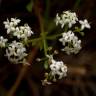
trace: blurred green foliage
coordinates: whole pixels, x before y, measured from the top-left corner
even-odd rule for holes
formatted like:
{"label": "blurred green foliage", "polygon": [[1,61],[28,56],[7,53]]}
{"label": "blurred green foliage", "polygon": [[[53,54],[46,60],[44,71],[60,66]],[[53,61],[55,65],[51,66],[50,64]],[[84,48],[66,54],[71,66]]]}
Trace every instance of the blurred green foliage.
{"label": "blurred green foliage", "polygon": [[32,12],[33,2],[33,0],[32,0],[27,4],[26,9],[30,12]]}

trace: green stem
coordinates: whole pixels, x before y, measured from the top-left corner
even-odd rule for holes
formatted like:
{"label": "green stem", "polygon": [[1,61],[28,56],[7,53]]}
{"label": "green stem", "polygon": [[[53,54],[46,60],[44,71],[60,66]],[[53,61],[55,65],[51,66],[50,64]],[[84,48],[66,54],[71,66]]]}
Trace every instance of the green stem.
{"label": "green stem", "polygon": [[38,40],[41,40],[40,36],[39,38],[35,38],[35,39],[28,40],[28,43],[40,41]]}
{"label": "green stem", "polygon": [[43,43],[45,56],[47,55],[47,45],[45,33],[42,31],[41,34],[42,39]]}
{"label": "green stem", "polygon": [[25,41],[21,41],[21,43],[25,44],[23,45],[28,45],[30,43],[39,42],[41,40],[40,36],[39,38],[35,38],[30,40]]}
{"label": "green stem", "polygon": [[[40,9],[36,8],[38,11],[36,14],[37,14],[40,26],[41,36],[41,37],[43,44],[45,56],[47,55],[47,46],[46,37],[46,33],[44,31],[44,24],[41,14]],[[37,0],[37,4],[39,1]]]}
{"label": "green stem", "polygon": [[57,38],[58,37],[62,36],[62,32],[61,34],[51,35],[53,36],[49,36],[45,37],[49,40],[52,40]]}

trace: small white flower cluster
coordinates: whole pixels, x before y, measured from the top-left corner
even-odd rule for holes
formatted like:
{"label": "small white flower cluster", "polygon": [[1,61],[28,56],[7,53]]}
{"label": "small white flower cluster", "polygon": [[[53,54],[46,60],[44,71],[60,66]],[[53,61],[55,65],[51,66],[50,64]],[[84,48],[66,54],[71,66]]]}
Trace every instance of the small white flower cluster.
{"label": "small white flower cluster", "polygon": [[27,40],[29,36],[30,37],[33,33],[31,29],[28,25],[29,24],[24,24],[24,26],[17,26],[20,22],[22,20],[14,18],[13,18],[12,17],[10,22],[7,18],[7,21],[4,21],[5,28],[7,29],[7,34],[12,34],[12,35],[17,37],[19,39],[23,39]]}
{"label": "small white flower cluster", "polygon": [[[17,38],[18,40],[19,38],[18,42],[15,40],[13,40],[11,43],[10,40],[8,42],[8,39],[11,39],[10,37],[7,39],[6,39],[2,36],[0,36],[0,47],[3,48],[4,47],[6,51],[5,56],[7,56],[8,60],[13,63],[16,64],[23,63],[28,65],[27,61],[26,60],[26,56],[29,54],[26,53],[26,49],[23,43],[20,42],[23,42],[25,39],[27,42],[28,38],[29,37],[34,33],[30,30],[32,29],[27,25],[29,24],[24,24],[24,26],[18,26],[18,24],[19,24],[21,20],[20,19],[12,18],[11,18],[10,22],[8,18],[7,21],[5,21],[3,22],[5,26],[5,29],[7,29],[7,34],[10,34],[12,37],[16,36]],[[15,38],[12,38],[13,39]]]}
{"label": "small white flower cluster", "polygon": [[54,60],[52,56],[51,55],[49,59],[51,63],[50,65],[51,73],[50,71],[52,77],[53,76],[55,79],[55,76],[58,76],[59,78],[60,79],[66,76],[67,74],[67,67],[62,61],[58,61]]}
{"label": "small white flower cluster", "polygon": [[19,40],[21,38],[27,40],[27,38],[31,36],[33,33],[31,30],[31,29],[28,25],[28,24],[23,25],[25,26],[16,27],[16,29],[14,33],[13,34],[15,37],[16,35]]}
{"label": "small white flower cluster", "polygon": [[[61,41],[62,43],[65,47],[65,48],[61,50],[64,51],[69,55],[72,53],[76,54],[80,51],[81,47],[81,40],[78,40],[78,37],[74,35],[75,34],[71,31],[66,32],[62,33],[62,38],[59,39],[60,43]],[[67,47],[66,45],[67,43]]]}
{"label": "small white flower cluster", "polygon": [[4,37],[2,36],[0,36],[0,45],[1,49],[3,46],[4,48],[6,44],[8,40],[9,39],[4,39]]}
{"label": "small white flower cluster", "polygon": [[23,44],[19,42],[13,41],[13,42],[9,44],[8,48],[6,50],[6,56],[7,56],[9,61],[15,64],[17,64],[21,62],[21,63],[26,59],[23,59],[27,56],[26,49]]}
{"label": "small white flower cluster", "polygon": [[7,30],[7,34],[11,34],[10,33],[15,31],[15,27],[19,24],[21,20],[19,19],[13,18],[12,17],[10,22],[8,18],[7,21],[5,21],[3,22],[5,26],[5,27]]}
{"label": "small white flower cluster", "polygon": [[75,24],[77,20],[78,22],[78,19],[75,12],[73,13],[69,11],[64,11],[63,14],[62,13],[60,17],[57,12],[56,19],[56,25],[60,24],[61,26],[62,29],[67,23],[68,25],[68,27],[71,28],[73,24]]}
{"label": "small white flower cluster", "polygon": [[[11,39],[11,40],[6,39],[2,36],[0,36],[0,46],[1,48],[5,47],[6,49],[5,57],[6,55],[8,59],[8,60],[13,63],[16,64],[22,63],[25,64],[29,65],[29,64],[26,59],[27,55],[28,57],[27,51],[24,45],[25,45],[29,42],[27,42],[30,38],[33,33],[33,32],[29,26],[28,24],[24,24],[23,26],[19,26],[19,22],[20,24],[21,20],[16,18],[11,18],[11,20],[7,19],[7,21],[4,21],[5,29],[7,29],[7,34],[12,36],[13,38],[8,38]],[[63,31],[63,33],[58,35],[57,33],[56,36],[56,37],[61,36],[62,34],[62,36],[59,40],[62,44],[65,47],[61,50],[64,51],[69,55],[72,53],[77,54],[81,49],[81,40],[79,40],[77,36],[75,36],[74,32],[78,32],[79,33],[86,28],[90,29],[91,28],[90,25],[86,19],[84,21],[80,20],[79,21],[75,12],[65,11],[59,16],[58,13],[57,13],[55,21],[56,23],[56,25],[60,25]],[[50,68],[50,72],[45,74],[46,76],[44,77],[46,77],[43,83],[50,84],[51,84],[48,80],[52,81],[51,80],[55,81],[58,77],[58,79],[61,79],[67,75],[67,70],[68,70],[67,66],[62,62],[64,61],[58,61],[54,60],[53,56],[51,55],[47,55],[47,60],[46,58],[42,59],[36,59],[39,61],[44,60],[45,62],[45,67],[46,69]],[[45,53],[50,53],[52,48],[46,49],[45,45],[44,47]],[[77,22],[81,25],[79,29],[78,24],[75,26]],[[36,41],[31,39],[30,42],[34,43]],[[55,50],[53,54],[57,54],[59,53]],[[41,33],[41,37],[44,35],[42,31]],[[41,43],[42,42],[41,38],[40,39]],[[44,40],[47,38],[43,38]],[[43,43],[46,45],[44,41]],[[13,40],[14,41],[10,41],[12,40]],[[40,46],[41,47],[44,45]],[[17,37],[15,38],[13,37]],[[64,29],[66,30],[63,30]]]}
{"label": "small white flower cluster", "polygon": [[86,28],[90,29],[91,28],[90,25],[86,19],[84,21],[80,20],[78,20],[78,18],[75,12],[65,11],[59,16],[58,14],[59,13],[57,13],[55,21],[57,26],[59,24],[60,24],[62,29],[65,25],[68,25],[68,28],[71,28],[72,26],[72,25],[76,24],[77,20],[81,25],[81,29],[82,31],[85,27]]}
{"label": "small white flower cluster", "polygon": [[[65,11],[59,16],[58,14],[59,13],[57,13],[55,21],[57,26],[59,24],[60,24],[62,29],[63,28],[65,27],[65,29],[63,33],[62,34],[62,38],[59,39],[59,41],[62,42],[63,47],[64,45],[65,47],[61,50],[64,51],[69,55],[72,53],[76,54],[80,51],[81,47],[81,40],[78,40],[78,37],[76,36],[75,35],[73,32],[77,32],[76,31],[80,33],[81,31],[83,34],[82,30],[84,30],[86,28],[90,29],[91,28],[90,25],[86,19],[82,20],[79,20],[77,17],[76,13],[75,12]],[[80,28],[76,26],[76,28],[74,25],[75,29],[74,31],[72,28],[72,32],[70,29],[72,26],[73,25],[77,23],[77,22],[81,25]],[[69,26],[67,28],[67,30],[65,26]]]}

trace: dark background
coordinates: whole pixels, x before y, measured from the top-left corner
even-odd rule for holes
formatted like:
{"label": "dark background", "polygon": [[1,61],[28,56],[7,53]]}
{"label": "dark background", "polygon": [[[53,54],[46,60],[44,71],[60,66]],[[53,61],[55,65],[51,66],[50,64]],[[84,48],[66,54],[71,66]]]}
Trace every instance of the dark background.
{"label": "dark background", "polygon": [[[45,11],[47,5],[46,2],[48,0],[39,0],[39,1],[41,4],[42,14],[44,15],[45,13],[47,14],[46,18],[45,19],[51,20],[55,18],[56,13],[60,13],[65,10],[70,10],[75,11],[80,19],[88,19],[91,25],[91,30],[87,30],[85,31],[85,35],[82,39],[82,47],[83,47],[79,54],[75,55],[71,55],[69,56],[63,53],[60,53],[60,56],[57,58],[61,58],[69,67],[68,72],[68,76],[65,78],[57,82],[52,84],[53,85],[43,86],[41,85],[41,81],[43,74],[42,68],[39,66],[38,68],[38,64],[33,65],[27,73],[22,81],[19,86],[14,96],[96,96],[96,70],[96,0],[50,0],[50,4],[48,6],[48,13],[46,13]],[[26,8],[27,4],[31,1],[29,0],[0,0],[0,35],[7,35],[5,34],[6,30],[4,28],[3,21],[4,21],[8,18],[15,17],[19,18],[25,23],[27,22],[32,28],[32,30],[38,34],[39,28],[39,26],[37,18],[34,12],[34,10],[31,12],[29,12]],[[7,61],[8,60],[1,55],[0,56],[1,57],[0,62],[0,96],[6,96],[7,92],[11,87],[14,84],[15,80],[19,73],[20,67],[21,66],[11,64]],[[26,79],[27,77],[27,75],[29,75],[31,79]],[[0,52],[2,55],[2,51],[0,51]]]}

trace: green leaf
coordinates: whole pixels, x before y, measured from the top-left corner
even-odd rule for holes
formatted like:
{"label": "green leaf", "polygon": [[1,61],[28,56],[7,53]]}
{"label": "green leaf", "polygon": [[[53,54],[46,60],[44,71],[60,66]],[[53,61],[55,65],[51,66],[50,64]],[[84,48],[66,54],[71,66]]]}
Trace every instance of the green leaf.
{"label": "green leaf", "polygon": [[40,52],[43,48],[43,44],[42,40],[38,42],[41,44],[39,44],[40,50]]}
{"label": "green leaf", "polygon": [[27,4],[26,9],[30,12],[32,12],[33,3],[32,0]]}

